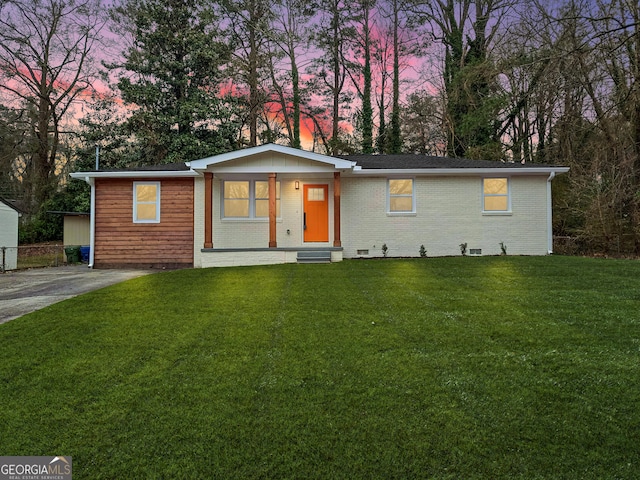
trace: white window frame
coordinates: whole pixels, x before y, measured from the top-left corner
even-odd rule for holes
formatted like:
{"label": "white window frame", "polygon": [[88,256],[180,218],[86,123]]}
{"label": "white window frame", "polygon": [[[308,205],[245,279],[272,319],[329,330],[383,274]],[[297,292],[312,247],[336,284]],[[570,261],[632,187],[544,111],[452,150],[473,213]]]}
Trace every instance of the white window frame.
{"label": "white window frame", "polygon": [[[416,213],[416,194],[415,190],[416,186],[415,178],[407,177],[400,178],[391,178],[387,179],[386,191],[387,195],[386,204],[387,211],[387,215],[392,216],[414,216]],[[390,189],[391,181],[395,180],[410,180],[412,187],[412,192],[410,196],[412,201],[412,206],[411,210],[403,211],[391,211],[391,197],[409,197],[409,195],[392,195]]]}
{"label": "white window frame", "polygon": [[[251,193],[252,185],[252,181],[247,179],[231,179],[227,180],[223,180],[221,184],[221,216],[223,219],[246,220],[251,219],[252,204]],[[249,190],[248,205],[248,216],[233,216],[225,217],[225,202],[227,199],[225,196],[226,182],[247,182]]]}
{"label": "white window frame", "polygon": [[[483,215],[508,215],[512,214],[511,197],[511,178],[506,176],[497,176],[493,177],[483,177],[481,180],[481,206]],[[507,194],[486,194],[484,188],[485,180],[490,180],[493,179],[505,179],[507,183]],[[507,197],[507,210],[485,210],[485,199],[488,197]]]}
{"label": "white window frame", "polygon": [[[223,220],[240,221],[262,221],[266,222],[269,220],[268,216],[256,216],[256,189],[256,182],[268,182],[268,180],[258,178],[256,179],[248,179],[234,179],[222,180],[221,185],[221,217]],[[249,182],[249,209],[248,216],[244,217],[238,217],[226,216],[224,208],[225,200],[224,194],[225,188],[225,181],[242,182]],[[276,218],[281,220],[282,208],[281,198],[277,197],[275,202],[280,202],[280,215]],[[282,187],[281,182],[277,179],[276,184],[280,184],[280,195],[282,195]],[[261,196],[258,200],[265,200]],[[276,186],[276,193],[278,189],[278,186]]]}
{"label": "white window frame", "polygon": [[[157,181],[147,182],[149,181],[141,181],[139,182],[133,182],[133,223],[140,224],[147,224],[160,223],[161,191],[161,182]],[[148,186],[152,185],[156,187],[156,198],[154,202],[138,202],[137,197],[137,190],[138,186]],[[138,219],[138,204],[151,205],[155,205],[155,217],[152,219]]]}

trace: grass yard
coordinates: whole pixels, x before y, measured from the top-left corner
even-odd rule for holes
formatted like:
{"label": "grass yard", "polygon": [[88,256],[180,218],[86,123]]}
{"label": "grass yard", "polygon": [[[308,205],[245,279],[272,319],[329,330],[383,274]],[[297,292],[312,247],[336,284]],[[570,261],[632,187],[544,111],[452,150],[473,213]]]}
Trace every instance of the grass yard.
{"label": "grass yard", "polygon": [[640,262],[562,257],[460,257],[399,260],[346,261],[328,265],[290,265],[166,272],[140,278],[66,301],[0,326],[0,455],[72,455],[75,479],[192,478],[319,478],[323,479],[420,478],[632,479],[640,477]]}

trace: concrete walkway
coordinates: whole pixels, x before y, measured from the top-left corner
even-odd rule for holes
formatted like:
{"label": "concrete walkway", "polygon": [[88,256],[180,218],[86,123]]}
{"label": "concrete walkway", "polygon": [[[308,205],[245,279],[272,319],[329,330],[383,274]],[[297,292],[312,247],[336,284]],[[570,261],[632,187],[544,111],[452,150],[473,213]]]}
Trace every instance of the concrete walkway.
{"label": "concrete walkway", "polygon": [[90,269],[85,265],[73,265],[60,267],[8,272],[0,275],[0,324],[66,299],[94,290],[130,279],[157,272],[153,270],[96,270]]}

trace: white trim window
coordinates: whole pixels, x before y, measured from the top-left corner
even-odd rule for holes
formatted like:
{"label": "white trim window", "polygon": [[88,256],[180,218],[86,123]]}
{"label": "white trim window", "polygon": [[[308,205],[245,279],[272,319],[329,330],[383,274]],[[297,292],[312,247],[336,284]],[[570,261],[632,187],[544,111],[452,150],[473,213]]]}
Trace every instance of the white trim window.
{"label": "white trim window", "polygon": [[415,213],[416,210],[415,199],[414,180],[409,178],[410,179],[388,179],[388,213],[393,214],[410,214]]}
{"label": "white trim window", "polygon": [[133,182],[133,223],[160,223],[160,182]]}
{"label": "white trim window", "polygon": [[[256,180],[227,180],[223,181],[222,190],[223,198],[222,217],[234,219],[268,219],[269,209],[268,181]],[[280,196],[280,182],[276,181],[276,215],[279,219],[281,215]]]}
{"label": "white trim window", "polygon": [[483,209],[483,213],[509,213],[511,210],[510,183],[508,178],[484,178],[482,183]]}

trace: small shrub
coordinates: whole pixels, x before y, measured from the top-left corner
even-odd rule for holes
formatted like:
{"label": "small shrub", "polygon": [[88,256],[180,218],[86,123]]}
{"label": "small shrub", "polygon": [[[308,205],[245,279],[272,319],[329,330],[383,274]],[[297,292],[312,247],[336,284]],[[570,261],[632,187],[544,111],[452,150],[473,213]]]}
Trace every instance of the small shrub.
{"label": "small shrub", "polygon": [[462,256],[466,256],[467,248],[468,244],[465,242],[466,243],[462,243],[459,245],[461,253]]}
{"label": "small shrub", "polygon": [[385,244],[382,245],[381,249],[384,257],[386,258],[387,256],[388,251],[388,247],[385,242]]}
{"label": "small shrub", "polygon": [[427,256],[427,251],[424,245],[421,245],[419,251],[420,257],[424,257],[423,258]]}
{"label": "small shrub", "polygon": [[501,255],[507,255],[507,248],[506,244],[503,243],[505,242],[501,242],[499,243],[501,251]]}

